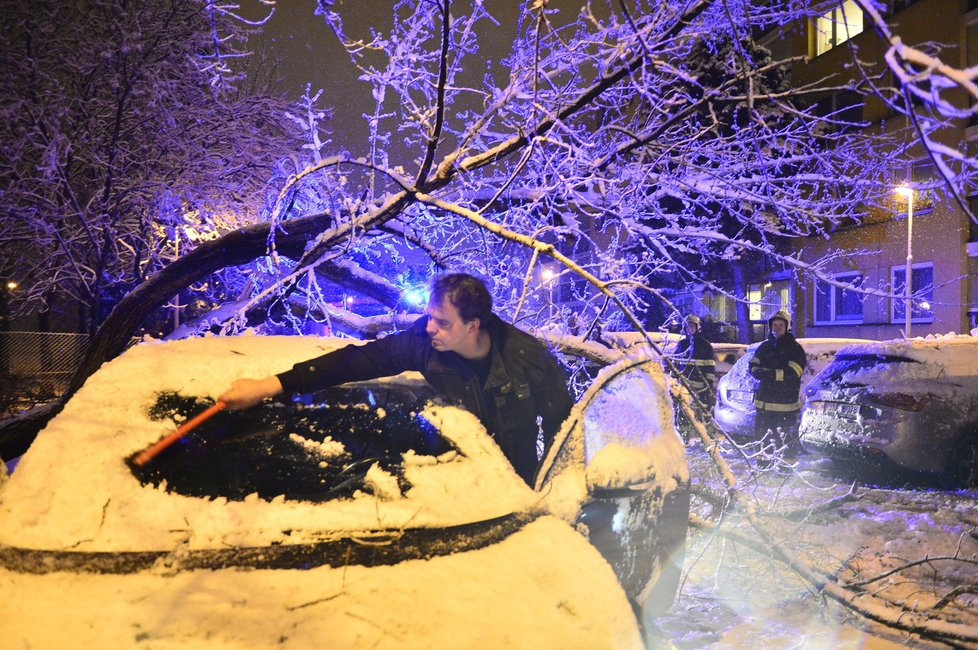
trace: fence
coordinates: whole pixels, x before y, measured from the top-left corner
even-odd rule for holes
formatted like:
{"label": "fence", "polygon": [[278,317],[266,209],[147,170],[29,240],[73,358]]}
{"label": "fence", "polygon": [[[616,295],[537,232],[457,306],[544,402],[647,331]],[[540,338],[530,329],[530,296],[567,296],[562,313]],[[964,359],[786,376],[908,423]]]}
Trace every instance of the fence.
{"label": "fence", "polygon": [[0,332],[0,419],[55,399],[65,391],[72,374],[77,367],[88,345],[88,336],[82,334],[14,331],[10,332]]}

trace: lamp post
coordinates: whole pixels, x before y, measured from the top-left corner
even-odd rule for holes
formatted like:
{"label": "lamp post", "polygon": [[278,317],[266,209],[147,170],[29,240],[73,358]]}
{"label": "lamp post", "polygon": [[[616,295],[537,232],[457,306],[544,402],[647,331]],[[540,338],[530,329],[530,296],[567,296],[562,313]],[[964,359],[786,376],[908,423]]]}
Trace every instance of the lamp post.
{"label": "lamp post", "polygon": [[910,339],[911,333],[911,319],[912,309],[911,304],[912,282],[912,243],[913,221],[914,189],[906,186],[896,187],[896,192],[904,196],[907,201],[907,251],[905,277],[905,289],[904,293],[905,301],[905,337]]}

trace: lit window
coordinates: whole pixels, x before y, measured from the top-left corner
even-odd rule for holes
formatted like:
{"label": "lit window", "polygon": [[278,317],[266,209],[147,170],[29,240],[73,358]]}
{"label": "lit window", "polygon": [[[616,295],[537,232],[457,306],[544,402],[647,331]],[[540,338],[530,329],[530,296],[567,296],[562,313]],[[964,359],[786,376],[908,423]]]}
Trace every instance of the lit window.
{"label": "lit window", "polygon": [[845,0],[815,20],[815,37],[816,55],[822,54],[854,37],[863,31],[864,25],[862,12],[854,0]]}
{"label": "lit window", "polygon": [[[863,322],[863,305],[862,294],[856,291],[850,290],[821,281],[816,281],[815,286],[814,317],[815,324],[857,323]],[[861,274],[857,272],[837,274],[833,276],[836,281],[858,287],[862,285],[863,278]]]}
{"label": "lit window", "polygon": [[[912,277],[911,288],[912,296],[911,322],[930,322],[934,320],[933,301],[933,263],[926,263],[912,266]],[[902,296],[905,290],[906,266],[895,266],[891,270],[892,289],[895,294]],[[905,318],[905,304],[903,298],[895,298],[892,302],[892,322],[903,322]]]}
{"label": "lit window", "polygon": [[751,284],[748,288],[749,316],[751,321],[764,321],[778,310],[783,309],[790,312],[791,296],[789,280],[776,280],[762,284]]}
{"label": "lit window", "polygon": [[[910,170],[910,179],[909,186],[919,188],[928,184],[933,185],[935,180],[939,178],[939,172],[933,161],[929,158],[919,159],[912,162]],[[935,190],[925,189],[919,189],[914,193],[914,214],[922,214],[933,210]]]}

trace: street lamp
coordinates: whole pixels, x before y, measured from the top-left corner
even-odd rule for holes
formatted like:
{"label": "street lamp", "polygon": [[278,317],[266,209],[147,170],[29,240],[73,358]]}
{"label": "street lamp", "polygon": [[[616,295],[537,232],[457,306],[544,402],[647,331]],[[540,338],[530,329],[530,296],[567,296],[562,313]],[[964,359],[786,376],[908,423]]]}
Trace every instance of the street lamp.
{"label": "street lamp", "polygon": [[913,216],[914,190],[907,186],[900,186],[895,191],[899,194],[905,197],[907,201],[907,251],[905,277],[905,337],[910,339],[911,331],[911,309],[912,247]]}

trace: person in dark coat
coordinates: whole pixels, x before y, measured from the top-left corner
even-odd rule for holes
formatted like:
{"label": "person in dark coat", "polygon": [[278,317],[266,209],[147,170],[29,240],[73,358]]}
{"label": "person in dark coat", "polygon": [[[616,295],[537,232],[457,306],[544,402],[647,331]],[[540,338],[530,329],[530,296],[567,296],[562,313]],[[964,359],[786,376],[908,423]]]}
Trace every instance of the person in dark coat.
{"label": "person in dark coat", "polygon": [[690,389],[699,400],[706,408],[705,412],[709,413],[715,403],[716,392],[715,360],[713,346],[700,331],[701,320],[698,316],[691,314],[685,318],[685,326],[686,334],[676,347],[674,364],[686,380]]}
{"label": "person in dark coat", "polygon": [[750,374],[760,382],[755,392],[754,406],[756,410],[755,433],[757,439],[761,439],[771,431],[781,446],[790,453],[796,452],[799,447],[798,438],[798,424],[801,407],[800,394],[801,378],[807,362],[804,350],[790,331],[790,317],[786,311],[780,310],[768,320],[769,336],[757,349],[750,361]]}
{"label": "person in dark coat", "polygon": [[266,398],[282,394],[305,393],[347,382],[390,376],[409,371],[419,371],[438,392],[477,416],[522,478],[532,485],[538,466],[537,438],[542,431],[544,450],[548,449],[559,427],[574,405],[556,360],[543,343],[492,314],[492,299],[484,283],[469,274],[442,274],[433,279],[427,313],[406,330],[362,345],[352,345],[294,365],[291,370],[261,379],[238,379],[219,399],[233,409],[247,408]]}

